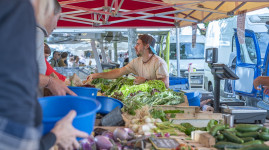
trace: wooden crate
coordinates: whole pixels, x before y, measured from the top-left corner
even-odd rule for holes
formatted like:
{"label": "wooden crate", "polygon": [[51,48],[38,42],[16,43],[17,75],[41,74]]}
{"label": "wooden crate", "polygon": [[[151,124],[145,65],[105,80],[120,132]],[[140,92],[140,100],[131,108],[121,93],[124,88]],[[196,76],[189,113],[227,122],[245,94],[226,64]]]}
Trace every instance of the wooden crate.
{"label": "wooden crate", "polygon": [[196,113],[198,112],[192,113],[179,113],[177,114],[175,119],[211,119],[220,120],[224,119],[222,117],[222,113],[215,113],[203,111],[199,111],[201,112]]}
{"label": "wooden crate", "polygon": [[197,142],[201,144],[206,147],[213,147],[216,143],[215,138],[207,132],[205,131],[193,131],[192,134],[192,139]]}
{"label": "wooden crate", "polygon": [[200,108],[196,106],[184,106],[168,105],[156,105],[158,106],[153,106],[153,108],[155,108],[165,110],[183,110],[184,112],[184,114],[192,114],[200,112]]}

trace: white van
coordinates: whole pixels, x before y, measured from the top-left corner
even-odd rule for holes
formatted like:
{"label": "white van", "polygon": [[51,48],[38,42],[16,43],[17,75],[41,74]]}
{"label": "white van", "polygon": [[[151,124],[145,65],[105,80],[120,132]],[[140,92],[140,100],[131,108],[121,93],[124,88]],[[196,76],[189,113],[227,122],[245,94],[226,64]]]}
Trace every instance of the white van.
{"label": "white van", "polygon": [[[180,54],[180,64],[181,76],[184,76],[184,72],[188,70],[188,67],[189,63],[192,63],[192,67],[195,68],[196,68],[197,71],[203,71],[204,69],[204,61],[205,63],[204,54],[205,36],[201,35],[197,35],[196,40],[196,45],[193,49],[192,46],[192,35],[181,35],[179,36]],[[176,46],[176,36],[171,36],[170,39],[170,74],[176,75],[177,73],[177,65]]]}
{"label": "white van", "polygon": [[[235,30],[237,27],[237,16],[234,17],[210,22],[207,30],[206,37],[205,48],[218,48],[218,63],[222,63],[227,65],[233,69],[235,69],[236,63],[236,57],[237,53],[235,38]],[[269,15],[269,11],[268,8],[264,8],[264,9],[253,12],[247,13],[245,24],[245,29],[252,31],[254,31],[257,38],[258,43],[259,47],[260,45],[261,57],[263,61],[268,41],[267,29],[265,26],[264,19],[268,19]],[[211,70],[205,62],[205,89],[209,91],[213,91],[214,82],[214,78],[211,72]],[[251,45],[248,41],[247,42],[248,38],[246,38],[246,45],[248,53],[247,52],[244,56],[246,60],[252,60],[251,57],[255,57],[255,53],[251,51]],[[226,81],[221,81],[221,96],[225,96],[228,92],[224,92],[224,82]],[[229,87],[226,87],[227,83],[225,86],[226,91],[234,92],[231,82]],[[229,93],[232,94],[234,93]]]}

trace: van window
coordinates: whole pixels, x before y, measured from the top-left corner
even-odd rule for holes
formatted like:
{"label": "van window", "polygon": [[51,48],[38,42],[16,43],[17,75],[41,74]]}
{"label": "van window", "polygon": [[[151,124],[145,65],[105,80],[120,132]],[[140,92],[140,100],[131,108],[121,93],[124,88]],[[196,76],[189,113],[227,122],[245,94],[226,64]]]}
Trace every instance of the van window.
{"label": "van window", "polygon": [[256,51],[253,38],[251,37],[245,37],[245,42],[244,44],[240,44],[240,59],[242,63],[253,64],[257,64],[257,58]]}
{"label": "van window", "polygon": [[[196,43],[196,47],[194,48],[192,48],[192,43],[180,43],[180,59],[204,59],[204,43]],[[177,59],[176,52],[176,43],[171,43],[170,46],[170,59]]]}
{"label": "van window", "polygon": [[269,34],[266,32],[262,32],[258,33],[255,33],[256,37],[258,41],[261,55],[261,59],[263,60],[265,56],[265,53],[269,42],[268,38],[269,40]]}

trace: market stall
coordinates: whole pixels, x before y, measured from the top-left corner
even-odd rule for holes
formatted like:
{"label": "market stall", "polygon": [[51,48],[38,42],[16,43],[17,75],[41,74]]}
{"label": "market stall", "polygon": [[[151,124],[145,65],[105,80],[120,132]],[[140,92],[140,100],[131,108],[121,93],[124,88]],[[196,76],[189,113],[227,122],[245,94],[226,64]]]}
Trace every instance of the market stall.
{"label": "market stall", "polygon": [[[200,150],[209,149],[269,149],[266,144],[269,139],[269,129],[260,125],[252,124],[240,124],[234,125],[232,115],[224,115],[221,113],[214,113],[211,111],[203,111],[197,106],[191,106],[184,92],[176,92],[166,88],[164,83],[159,80],[151,80],[139,85],[134,85],[134,78],[121,77],[115,80],[97,79],[90,81],[81,81],[73,77],[71,80],[71,86],[83,86],[90,91],[92,86],[101,90],[98,94],[92,94],[98,102],[98,96],[109,97],[104,101],[115,102],[119,103],[109,105],[110,110],[105,112],[98,112],[93,133],[93,137],[89,137],[80,141],[82,149],[124,149],[196,149]],[[123,27],[128,28],[153,27],[157,28],[164,27],[181,27],[209,21],[224,18],[269,6],[268,0],[227,0],[222,1],[206,0],[186,1],[182,0],[178,1],[172,0],[133,0],[123,1],[115,0],[111,1],[107,0],[101,1],[77,0],[67,1],[60,1],[63,8],[63,14],[58,27],[106,28]],[[101,102],[103,107],[109,102]]]}

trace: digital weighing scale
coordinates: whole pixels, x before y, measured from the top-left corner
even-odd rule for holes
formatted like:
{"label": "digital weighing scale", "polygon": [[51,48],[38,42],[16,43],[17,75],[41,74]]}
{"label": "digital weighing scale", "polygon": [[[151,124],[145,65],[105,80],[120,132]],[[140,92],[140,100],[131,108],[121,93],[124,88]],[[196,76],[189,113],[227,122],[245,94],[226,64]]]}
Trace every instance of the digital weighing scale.
{"label": "digital weighing scale", "polygon": [[251,123],[260,124],[265,122],[266,114],[267,114],[267,110],[262,109],[254,107],[248,106],[221,106],[221,112],[225,114],[230,114],[235,116],[234,118],[234,122],[235,124],[244,123]]}

